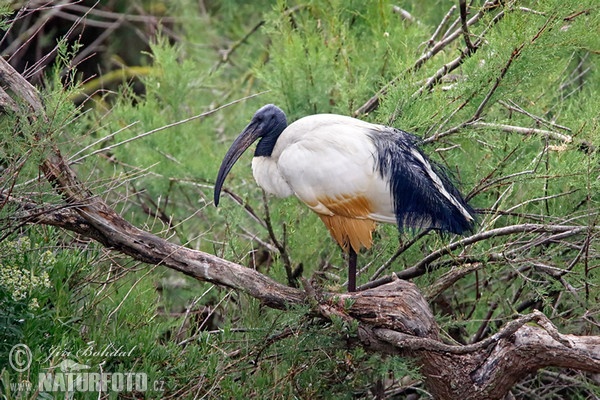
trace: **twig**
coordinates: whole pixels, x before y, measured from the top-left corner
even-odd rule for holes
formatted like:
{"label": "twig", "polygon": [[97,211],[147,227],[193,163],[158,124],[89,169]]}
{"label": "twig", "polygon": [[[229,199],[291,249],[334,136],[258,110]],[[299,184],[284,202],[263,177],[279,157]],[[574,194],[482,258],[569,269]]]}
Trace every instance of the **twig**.
{"label": "twig", "polygon": [[439,35],[441,31],[441,30],[447,23],[456,9],[456,5],[453,5],[449,10],[444,16],[434,32],[430,38],[427,42],[426,50],[430,48],[435,44],[435,40]]}
{"label": "twig", "polygon": [[[428,234],[432,230],[428,229],[422,231],[410,240],[400,246],[396,251],[393,256],[389,258],[386,262],[375,271],[369,280],[372,281],[378,278],[384,271],[388,269],[395,260],[402,254],[411,247],[422,238]],[[368,288],[366,283],[358,289],[363,290]]]}
{"label": "twig", "polygon": [[404,19],[410,22],[415,23],[419,23],[419,22],[411,13],[404,9],[398,6],[394,5],[392,8],[393,12],[399,15]]}
{"label": "twig", "polygon": [[[96,145],[106,141],[110,139],[119,133],[123,131],[128,129],[138,123],[139,123],[139,121],[135,121],[131,123],[114,132],[109,134],[106,136],[101,138],[79,150],[68,158],[71,160],[78,155],[87,150],[95,146]],[[71,165],[75,161],[70,161]]]}
{"label": "twig", "polygon": [[508,109],[508,110],[517,112],[528,116],[537,122],[542,124],[551,126],[569,132],[573,131],[571,129],[565,126],[557,124],[553,122],[532,114],[525,110],[514,102],[515,101],[509,100],[507,102],[500,100],[497,102],[502,105]]}
{"label": "twig", "polygon": [[552,195],[548,195],[541,197],[534,198],[525,200],[503,211],[510,213],[519,208],[531,203],[540,202],[545,202],[548,200],[557,198],[570,195],[580,190],[578,189],[571,189],[573,190]]}
{"label": "twig", "polygon": [[265,20],[261,20],[249,31],[240,39],[235,42],[227,49],[221,52],[221,57],[214,67],[211,69],[211,73],[212,73],[218,70],[220,66],[228,62],[231,56],[241,45],[247,41],[249,37],[257,31],[265,22]]}
{"label": "twig", "polygon": [[124,20],[129,22],[158,23],[159,21],[172,23],[176,22],[179,18],[162,15],[158,16],[148,15],[137,15],[124,13],[120,13],[97,9],[76,4],[66,4],[63,8],[90,15],[115,21],[120,20]]}
{"label": "twig", "polygon": [[291,261],[286,247],[285,232],[284,235],[284,241],[280,242],[275,234],[271,221],[266,191],[262,190],[263,198],[263,203],[265,212],[265,216],[264,221],[271,240],[274,244],[283,260],[284,267],[286,272],[288,283],[291,287],[297,288],[298,286],[297,278],[295,276]]}
{"label": "twig", "polygon": [[530,128],[503,124],[480,122],[482,121],[477,121],[470,123],[471,126],[478,127],[498,129],[507,132],[512,133],[516,133],[525,135],[529,135],[534,134],[539,135],[553,139],[562,141],[570,144],[573,140],[572,136],[563,134],[553,131],[546,130],[534,128]]}
{"label": "twig", "polygon": [[578,17],[582,15],[587,15],[590,13],[591,9],[584,9],[586,10],[579,11],[572,14],[562,19],[565,20],[563,21],[569,22]]}
{"label": "twig", "polygon": [[500,84],[515,59],[516,60],[520,56],[523,49],[526,43],[522,43],[513,50],[509,58],[506,63],[501,70],[499,75],[496,79],[494,83],[491,88],[486,95],[475,112],[472,118],[473,121],[477,120],[481,115],[484,109],[494,93],[495,93]]}
{"label": "twig", "polygon": [[[237,194],[226,188],[223,188],[222,192],[229,195],[237,204],[241,205],[244,209],[250,216],[253,219],[266,229],[266,224],[264,220],[259,217],[258,213],[254,210],[250,204],[246,202],[239,196]],[[214,189],[214,184],[213,187]]]}
{"label": "twig", "polygon": [[[3,51],[4,54],[12,54],[13,56],[26,44],[35,38],[37,34],[44,26],[47,23],[53,18],[55,14],[59,12],[61,8],[67,6],[69,2],[68,0],[64,0],[48,8],[48,12],[44,12],[40,18],[26,30],[20,34],[18,38],[12,41]],[[2,39],[1,43],[6,37],[7,32]],[[43,9],[40,8],[32,11],[39,11]]]}
{"label": "twig", "polygon": [[213,109],[194,116],[183,119],[160,127],[140,134],[133,137],[94,151],[75,160],[70,161],[71,164],[79,162],[86,158],[115,148],[122,145],[170,128],[190,122],[194,120],[204,118],[213,114],[223,109],[254,97],[267,93],[267,91],[261,92],[246,96],[235,100]]}
{"label": "twig", "polygon": [[[496,237],[524,233],[556,233],[556,235],[552,236],[552,240],[556,240],[566,236],[571,236],[589,230],[589,227],[584,226],[568,225],[534,224],[527,223],[507,226],[484,231],[451,243],[445,247],[431,253],[412,266],[403,270],[395,272],[394,275],[401,279],[411,279],[423,275],[432,262],[446,255],[451,254],[454,250],[468,246],[481,241]],[[388,276],[372,281],[358,288],[359,291],[364,289],[377,287],[392,281],[392,276]],[[520,248],[511,250],[511,252],[522,251],[526,246],[527,248],[539,245],[539,243],[534,241]]]}
{"label": "twig", "polygon": [[472,53],[476,51],[476,47],[471,43],[470,36],[467,23],[467,13],[468,15],[467,9],[466,0],[459,0],[460,19],[462,32],[465,42],[467,48],[468,54]]}
{"label": "twig", "polygon": [[[24,76],[31,77],[41,73],[41,72],[50,60],[53,59],[59,48],[61,42],[59,41],[55,46],[42,57],[33,64],[28,70],[24,72]],[[87,13],[80,17],[71,25],[66,33],[62,36],[62,40],[68,41],[75,34],[76,28],[80,26],[87,18]],[[95,0],[97,1],[91,6],[90,10],[98,4],[99,0]],[[13,58],[22,47],[15,52],[11,55],[11,59]]]}

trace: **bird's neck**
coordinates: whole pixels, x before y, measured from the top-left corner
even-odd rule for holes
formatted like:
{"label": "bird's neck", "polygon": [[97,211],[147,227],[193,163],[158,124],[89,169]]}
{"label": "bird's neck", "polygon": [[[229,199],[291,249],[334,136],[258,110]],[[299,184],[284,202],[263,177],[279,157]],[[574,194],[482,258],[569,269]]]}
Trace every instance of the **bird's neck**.
{"label": "bird's neck", "polygon": [[285,129],[287,125],[286,123],[285,116],[283,116],[274,127],[268,133],[261,137],[256,147],[254,155],[256,157],[269,157],[271,156],[276,143],[278,139],[281,134]]}
{"label": "bird's neck", "polygon": [[254,157],[270,157],[273,151],[275,144],[277,140],[278,136],[276,137],[270,135],[261,138],[257,144],[254,155]]}

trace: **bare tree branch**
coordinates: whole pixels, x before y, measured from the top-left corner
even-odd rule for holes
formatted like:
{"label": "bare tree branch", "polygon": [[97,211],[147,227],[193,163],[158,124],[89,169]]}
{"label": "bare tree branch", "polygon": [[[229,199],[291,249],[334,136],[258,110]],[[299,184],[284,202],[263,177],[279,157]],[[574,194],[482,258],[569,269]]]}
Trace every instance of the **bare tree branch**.
{"label": "bare tree branch", "polygon": [[533,134],[547,137],[553,139],[562,141],[566,143],[571,143],[573,139],[571,135],[567,135],[552,131],[541,129],[516,126],[503,124],[489,123],[477,121],[471,124],[471,126],[489,128],[496,129],[507,132],[512,133],[516,133],[525,135],[529,135]]}
{"label": "bare tree branch", "polygon": [[468,31],[467,16],[468,14],[466,0],[459,0],[460,19],[462,32],[468,52],[470,53],[475,52],[476,48],[471,41],[470,36],[469,29]]}

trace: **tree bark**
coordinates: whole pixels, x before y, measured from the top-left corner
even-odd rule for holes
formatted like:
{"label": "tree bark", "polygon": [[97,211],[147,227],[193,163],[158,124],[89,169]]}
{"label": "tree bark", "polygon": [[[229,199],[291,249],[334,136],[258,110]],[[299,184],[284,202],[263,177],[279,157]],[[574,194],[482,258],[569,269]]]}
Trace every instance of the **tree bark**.
{"label": "tree bark", "polygon": [[[560,334],[547,318],[538,311],[506,324],[498,333],[474,345],[448,345],[441,340],[439,330],[427,301],[415,285],[392,276],[389,283],[372,289],[350,293],[318,293],[305,281],[305,291],[285,286],[256,271],[209,254],[174,244],[130,224],[82,184],[57,147],[53,145],[39,169],[66,203],[57,207],[36,204],[29,199],[13,196],[10,192],[0,191],[0,204],[12,203],[18,211],[15,217],[23,223],[54,225],[97,241],[108,248],[149,264],[162,265],[198,279],[244,292],[270,307],[283,310],[293,305],[304,304],[311,305],[313,312],[326,319],[334,315],[349,321],[359,321],[358,336],[363,346],[367,349],[415,358],[419,363],[429,391],[438,399],[501,399],[524,376],[541,368],[551,366],[600,372],[600,337],[567,335]],[[0,83],[9,90],[0,87],[0,107],[22,113],[24,103],[31,119],[45,119],[43,104],[36,90],[6,62],[0,57]],[[40,139],[45,133],[38,132]]]}

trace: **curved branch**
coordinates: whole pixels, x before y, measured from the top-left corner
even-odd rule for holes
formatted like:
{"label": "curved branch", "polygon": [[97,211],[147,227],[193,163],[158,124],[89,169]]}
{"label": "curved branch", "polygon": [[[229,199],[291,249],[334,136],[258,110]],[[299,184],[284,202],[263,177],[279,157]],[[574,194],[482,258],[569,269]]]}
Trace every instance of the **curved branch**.
{"label": "curved branch", "polygon": [[[500,331],[486,340],[475,344],[462,346],[448,345],[426,338],[417,338],[387,329],[376,329],[373,334],[378,338],[406,351],[410,351],[422,360],[424,373],[430,367],[432,374],[425,373],[428,378],[430,387],[437,388],[433,392],[436,398],[485,399],[503,399],[506,393],[497,388],[511,387],[527,374],[548,366],[555,366],[593,372],[600,372],[600,337],[567,335],[560,334],[554,325],[538,310],[509,323]],[[453,381],[458,376],[468,376],[468,386],[454,386],[444,385],[444,381]],[[529,325],[530,322],[536,322],[538,326]]]}

